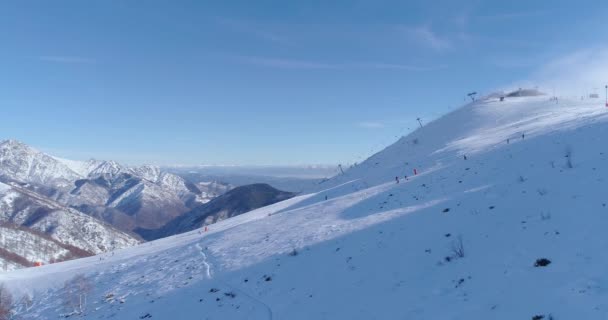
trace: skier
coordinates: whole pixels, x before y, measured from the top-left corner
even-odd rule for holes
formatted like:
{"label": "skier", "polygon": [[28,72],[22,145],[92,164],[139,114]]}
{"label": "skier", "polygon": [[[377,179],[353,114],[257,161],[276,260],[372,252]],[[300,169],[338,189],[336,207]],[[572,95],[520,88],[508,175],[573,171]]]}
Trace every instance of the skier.
{"label": "skier", "polygon": [[465,154],[464,156],[463,154],[464,160],[467,160],[467,156]]}
{"label": "skier", "polygon": [[525,134],[523,132],[522,135],[522,141],[525,137]]}
{"label": "skier", "polygon": [[399,178],[397,175],[396,177],[395,180],[396,178],[396,183],[399,184]]}

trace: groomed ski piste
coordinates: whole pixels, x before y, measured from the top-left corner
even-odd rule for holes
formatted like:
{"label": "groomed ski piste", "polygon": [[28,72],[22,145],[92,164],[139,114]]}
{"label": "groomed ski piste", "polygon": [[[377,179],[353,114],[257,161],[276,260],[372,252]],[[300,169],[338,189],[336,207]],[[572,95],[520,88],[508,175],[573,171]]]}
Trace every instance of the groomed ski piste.
{"label": "groomed ski piste", "polygon": [[[310,193],[232,218],[199,230],[94,257],[0,274],[0,282],[12,290],[14,297],[31,296],[32,305],[16,304],[17,319],[56,319],[60,317],[96,319],[507,319],[608,319],[608,205],[608,110],[599,99],[580,100],[542,96],[509,98],[502,102],[492,97],[470,103],[424,126],[339,176],[325,182]],[[64,285],[80,273],[90,285],[81,295],[87,300],[75,308]]]}

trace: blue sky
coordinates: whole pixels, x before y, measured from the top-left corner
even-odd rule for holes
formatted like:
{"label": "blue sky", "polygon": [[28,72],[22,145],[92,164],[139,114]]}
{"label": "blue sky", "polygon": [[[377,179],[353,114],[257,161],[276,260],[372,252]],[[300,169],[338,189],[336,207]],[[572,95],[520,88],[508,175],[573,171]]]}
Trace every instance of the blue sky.
{"label": "blue sky", "polygon": [[[0,138],[15,138],[56,155],[77,159],[97,158],[112,159],[131,164],[330,164],[360,161],[417,126],[416,116],[428,121],[461,105],[467,92],[474,90],[481,92],[561,77],[570,78],[566,73],[595,68],[589,61],[606,58],[603,45],[608,39],[607,27],[608,5],[603,1],[349,1],[52,1],[0,1]],[[602,75],[597,72],[593,78],[579,81],[580,90],[596,86]]]}

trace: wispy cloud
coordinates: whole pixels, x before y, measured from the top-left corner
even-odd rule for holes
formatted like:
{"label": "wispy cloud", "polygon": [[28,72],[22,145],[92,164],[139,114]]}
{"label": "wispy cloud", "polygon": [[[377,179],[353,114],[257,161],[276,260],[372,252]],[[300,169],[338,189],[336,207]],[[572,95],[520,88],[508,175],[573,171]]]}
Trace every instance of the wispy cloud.
{"label": "wispy cloud", "polygon": [[442,51],[451,48],[452,44],[450,40],[446,37],[441,36],[430,28],[429,26],[423,26],[399,26],[398,29],[402,32],[409,38],[425,46],[437,51]]}
{"label": "wispy cloud", "polygon": [[394,63],[372,62],[330,63],[306,60],[284,58],[262,57],[247,56],[243,57],[242,56],[238,59],[245,63],[260,66],[276,68],[291,69],[370,69],[404,71],[431,71],[445,68],[445,65],[426,66],[420,65],[411,65]]}
{"label": "wispy cloud", "polygon": [[380,129],[385,128],[386,125],[385,124],[381,122],[369,121],[364,121],[366,122],[361,122],[357,123],[357,126],[361,128],[370,129]]}
{"label": "wispy cloud", "polygon": [[97,61],[94,59],[84,57],[74,56],[40,56],[39,55],[38,60],[46,62],[58,63],[71,64],[89,64],[94,63]]}
{"label": "wispy cloud", "polygon": [[222,26],[229,29],[239,33],[247,34],[266,41],[284,45],[292,45],[294,44],[293,40],[271,29],[267,26],[262,26],[258,23],[254,23],[235,19],[221,17],[216,19],[217,23]]}
{"label": "wispy cloud", "polygon": [[334,69],[339,68],[339,66],[331,64],[322,63],[318,62],[301,60],[291,59],[276,58],[260,57],[241,57],[244,62],[255,65],[269,67],[277,68],[294,69]]}
{"label": "wispy cloud", "polygon": [[596,47],[579,50],[557,57],[538,67],[528,78],[515,84],[520,85],[538,86],[546,91],[550,91],[554,90],[557,95],[564,95],[577,94],[575,95],[587,94],[597,88],[601,88],[605,86],[608,81],[606,74],[606,70],[608,70],[608,47]]}
{"label": "wispy cloud", "polygon": [[352,66],[361,68],[382,69],[402,70],[407,71],[430,71],[444,69],[448,66],[444,65],[423,66],[413,65],[397,64],[385,63],[359,63]]}
{"label": "wispy cloud", "polygon": [[538,66],[540,61],[545,61],[543,60],[547,58],[543,55],[525,55],[513,54],[509,55],[504,54],[496,56],[491,56],[485,59],[485,63],[495,67],[506,69],[533,68]]}
{"label": "wispy cloud", "polygon": [[520,12],[512,12],[502,13],[490,15],[484,15],[476,17],[481,20],[490,20],[494,21],[501,20],[508,20],[526,18],[537,17],[549,14],[549,11],[524,11]]}

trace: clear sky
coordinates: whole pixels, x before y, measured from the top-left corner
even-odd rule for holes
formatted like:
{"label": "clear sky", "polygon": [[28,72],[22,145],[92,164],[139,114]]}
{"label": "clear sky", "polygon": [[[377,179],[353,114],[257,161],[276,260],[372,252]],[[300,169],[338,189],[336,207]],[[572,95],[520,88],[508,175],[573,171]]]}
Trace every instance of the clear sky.
{"label": "clear sky", "polygon": [[[14,138],[59,156],[77,159],[97,158],[118,160],[130,164],[326,164],[358,162],[417,126],[416,116],[428,121],[462,104],[466,93],[475,90],[481,92],[552,78],[552,72],[564,69],[579,70],[577,63],[588,63],[594,59],[605,59],[603,44],[608,42],[608,4],[604,1],[393,1],[373,0],[351,1],[70,1],[25,1],[0,1],[0,138]],[[579,80],[580,90],[595,86],[601,70],[592,81]]]}

